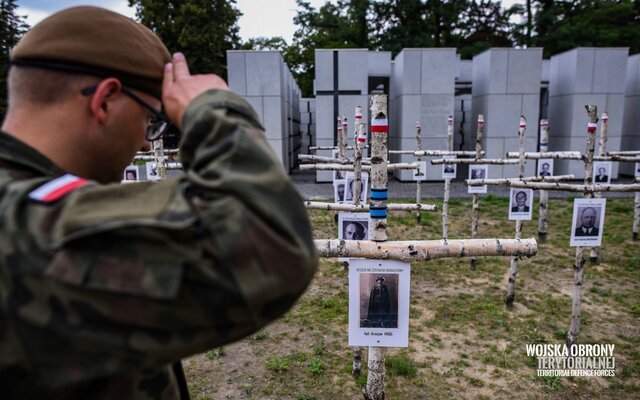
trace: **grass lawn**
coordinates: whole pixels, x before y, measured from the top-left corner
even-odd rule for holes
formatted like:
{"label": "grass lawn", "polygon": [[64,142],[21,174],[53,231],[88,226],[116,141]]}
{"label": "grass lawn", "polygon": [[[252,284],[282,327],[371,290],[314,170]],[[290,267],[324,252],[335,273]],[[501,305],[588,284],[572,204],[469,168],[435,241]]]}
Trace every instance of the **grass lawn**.
{"label": "grass lawn", "polygon": [[[563,343],[569,325],[575,249],[569,246],[573,199],[551,200],[549,206],[549,229],[546,243],[539,245],[538,256],[521,261],[517,277],[515,307],[507,310],[503,302],[507,283],[508,257],[479,258],[479,268],[473,272],[469,267],[469,259],[445,259],[412,263],[409,348],[387,350],[385,389],[387,399],[625,399],[640,398],[640,242],[632,242],[633,199],[608,199],[600,265],[586,264],[580,343],[615,343],[616,377],[536,378],[536,358],[526,356],[525,345],[532,343]],[[361,388],[366,382],[366,348],[363,355],[363,374],[356,378],[351,375],[352,349],[347,345],[348,301],[347,273],[336,259],[322,259],[319,271],[308,291],[288,314],[265,329],[242,341],[186,359],[184,365],[193,399],[362,399]],[[439,239],[441,235],[441,213],[423,213],[420,225],[416,225],[415,213],[392,213],[388,221],[388,240]],[[479,237],[514,238],[515,222],[507,220],[508,200],[484,195],[480,203]],[[449,239],[470,238],[471,200],[452,200],[450,204]],[[310,214],[316,239],[336,238],[337,232],[333,212],[312,210]],[[537,205],[532,220],[524,222],[522,238],[537,237]]]}

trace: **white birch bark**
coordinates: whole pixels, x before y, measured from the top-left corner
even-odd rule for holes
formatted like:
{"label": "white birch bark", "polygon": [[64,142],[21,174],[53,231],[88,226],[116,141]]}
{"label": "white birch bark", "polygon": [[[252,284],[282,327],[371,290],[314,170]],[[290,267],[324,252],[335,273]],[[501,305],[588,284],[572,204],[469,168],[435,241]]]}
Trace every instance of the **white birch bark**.
{"label": "white birch bark", "polygon": [[[510,267],[508,273],[508,282],[507,293],[505,298],[505,302],[508,307],[512,306],[515,299],[515,286],[518,269],[518,265],[519,257],[511,257]],[[525,168],[524,147],[525,149],[526,117],[522,116],[521,115],[518,133],[519,137],[519,177],[521,180],[524,176]],[[520,239],[522,230],[523,221],[517,219],[515,226],[515,239]]]}
{"label": "white birch bark", "polygon": [[[299,154],[298,157],[299,161],[306,163],[310,162],[319,163],[334,163],[344,165],[353,164],[355,160],[347,158],[342,159],[330,157],[313,155],[303,154]],[[370,159],[363,158],[360,162],[365,165],[370,165]]]}
{"label": "white birch bark", "polygon": [[585,185],[577,185],[554,182],[518,182],[512,181],[506,183],[506,185],[515,188],[520,188],[537,189],[558,191],[581,192],[592,194],[598,192],[635,192],[640,191],[640,184],[607,184]]}
{"label": "white birch bark", "polygon": [[[300,170],[329,170],[350,171],[354,171],[354,166],[349,164],[342,165],[340,164],[301,164],[299,167]],[[417,169],[418,165],[415,163],[397,163],[393,164],[387,164],[386,167],[387,171],[408,170]],[[362,165],[362,171],[372,171],[372,165]]]}
{"label": "white birch bark", "polygon": [[[419,151],[421,150],[421,126],[418,120],[416,123],[416,150]],[[422,181],[418,179],[416,182],[416,203],[419,204],[421,203],[421,183]],[[419,225],[421,221],[421,215],[419,211],[416,214],[416,224]],[[420,163],[421,159],[420,156],[417,156],[416,160]],[[423,172],[426,174],[426,171]]]}
{"label": "white birch bark", "polygon": [[513,183],[524,182],[556,182],[575,179],[575,177],[572,173],[567,175],[546,176],[535,176],[519,178],[500,178],[478,179],[465,179],[465,184],[469,186],[499,185],[506,185],[508,186]]}
{"label": "white birch bark", "polygon": [[[480,198],[478,193],[474,193],[472,199],[472,214],[471,231],[472,239],[477,238],[478,234],[477,227],[478,229],[478,211]],[[476,152],[475,156],[475,160],[469,160],[472,161],[477,161],[480,159],[482,150],[482,141],[484,125],[484,118],[483,114],[478,114],[477,125],[476,144],[475,148]],[[476,257],[472,257],[470,261],[470,268],[473,270],[477,269],[477,261]],[[441,160],[444,161],[461,161],[459,160]],[[432,164],[434,164],[435,160],[432,160]]]}
{"label": "white birch bark", "polygon": [[[609,118],[607,112],[603,112],[601,119],[601,127],[599,139],[598,156],[606,156],[606,145],[608,133],[608,120]],[[590,262],[595,265],[599,263],[600,247],[592,247],[590,251]],[[602,192],[594,193],[594,197],[598,198],[602,198]]]}
{"label": "white birch bark", "polygon": [[[540,197],[539,206],[538,233],[538,239],[540,243],[544,243],[546,240],[548,224],[548,192],[545,190],[539,190]],[[549,132],[549,124],[547,119],[540,119],[540,135],[539,150],[542,154],[548,151]]]}
{"label": "white birch bark", "polygon": [[[476,155],[476,151],[459,151],[431,150],[419,150],[421,151],[413,150],[389,150],[389,154],[409,154],[413,155],[417,157],[430,156],[447,156],[451,155],[458,156],[468,156],[472,157]],[[481,151],[481,155],[485,155],[485,151]]]}
{"label": "white birch bark", "polygon": [[158,176],[160,180],[166,179],[166,169],[167,171],[166,157],[164,153],[163,140],[157,140],[153,142],[153,148],[156,165]]}
{"label": "white birch bark", "polygon": [[433,259],[478,256],[507,256],[530,257],[537,255],[537,242],[533,237],[524,239],[476,239],[454,240],[394,241],[379,242],[369,241],[354,241],[334,239],[318,239],[313,241],[320,257],[333,258],[339,257],[398,260],[407,262],[435,260]]}
{"label": "white birch bark", "polygon": [[[583,248],[579,246],[576,249],[574,269],[574,283],[572,293],[572,313],[569,327],[566,339],[566,344],[570,346],[577,343],[580,328],[581,314],[581,300],[584,277],[584,269]],[[595,133],[598,121],[597,114],[597,106],[596,105],[586,106],[588,114],[588,136],[586,153],[585,172],[585,185],[590,185],[592,182],[592,163],[595,146]],[[587,193],[583,197],[593,197]]]}
{"label": "white birch bark", "polygon": [[[387,95],[372,95],[371,99],[372,137],[372,154],[371,183],[372,189],[387,190],[388,177],[387,160],[388,126]],[[365,400],[384,400],[385,396],[384,389],[385,365],[385,348],[369,347],[368,356],[368,373],[367,382],[363,390]],[[373,243],[380,244],[387,241],[386,229],[387,221],[385,210],[385,218],[371,218],[373,230],[370,234]],[[372,207],[386,210],[386,200],[372,199],[370,203]]]}
{"label": "white birch bark", "polygon": [[[368,204],[361,204],[359,205],[343,203],[330,203],[322,202],[306,201],[305,204],[308,209],[316,209],[334,211],[361,212],[367,212],[371,209]],[[431,204],[419,204],[397,203],[389,203],[387,205],[388,211],[403,211],[407,212],[416,211],[425,211],[434,212],[438,211],[437,205]]]}
{"label": "white birch bark", "polygon": [[[553,151],[549,152],[525,152],[525,159],[532,159],[551,158],[556,159],[579,160],[583,159],[582,153],[575,151]],[[507,158],[519,158],[519,152],[507,152]]]}
{"label": "white birch bark", "polygon": [[638,234],[640,227],[640,192],[636,192],[635,194],[634,205],[634,211],[633,234],[633,240],[636,241],[638,240]]}
{"label": "white birch bark", "polygon": [[461,164],[472,165],[479,164],[483,165],[487,164],[498,165],[503,165],[518,164],[520,160],[516,159],[492,159],[479,158],[475,159],[437,159],[431,160],[431,165],[450,164]]}
{"label": "white birch bark", "polygon": [[608,155],[613,156],[640,156],[640,150],[632,150],[630,151],[611,151],[607,153]]}
{"label": "white birch bark", "polygon": [[[448,240],[448,214],[450,193],[451,179],[445,179],[444,188],[443,206],[442,215],[442,236],[444,240]],[[447,149],[450,153],[453,149],[453,116],[449,115],[447,119]],[[476,149],[475,155],[477,158],[478,154]]]}
{"label": "white birch bark", "polygon": [[340,117],[338,115],[337,120],[337,138],[338,154],[338,158],[341,159],[341,160],[345,158],[345,147],[346,145],[343,140],[345,138],[342,134],[342,121]]}
{"label": "white birch bark", "polygon": [[[354,142],[355,153],[354,157],[357,165],[359,160],[362,160],[362,147],[364,146],[366,138],[366,126],[362,121],[362,107],[357,105],[355,112],[355,144]],[[357,377],[361,374],[362,362],[362,347],[358,346],[353,347],[352,374]],[[359,207],[361,187],[359,183],[355,185],[354,202],[354,206]],[[361,180],[361,167],[357,167],[355,174],[358,178],[358,182]],[[368,204],[366,205],[367,211],[369,210]]]}

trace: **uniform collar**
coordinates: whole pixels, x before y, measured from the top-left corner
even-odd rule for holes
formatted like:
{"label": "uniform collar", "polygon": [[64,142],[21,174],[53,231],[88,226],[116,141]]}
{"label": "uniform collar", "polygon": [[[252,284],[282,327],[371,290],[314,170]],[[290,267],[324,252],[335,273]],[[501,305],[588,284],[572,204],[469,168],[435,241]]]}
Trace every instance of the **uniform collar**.
{"label": "uniform collar", "polygon": [[32,170],[40,175],[49,176],[56,176],[65,172],[57,166],[49,159],[41,153],[31,147],[13,136],[8,134],[4,131],[0,131],[0,160],[5,161]]}

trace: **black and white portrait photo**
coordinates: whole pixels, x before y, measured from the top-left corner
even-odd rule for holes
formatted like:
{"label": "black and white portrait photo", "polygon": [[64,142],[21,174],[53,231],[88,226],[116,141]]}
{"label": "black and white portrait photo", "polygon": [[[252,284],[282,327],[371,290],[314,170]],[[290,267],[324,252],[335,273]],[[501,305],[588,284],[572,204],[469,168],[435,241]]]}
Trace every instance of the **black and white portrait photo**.
{"label": "black and white portrait photo", "polygon": [[392,260],[377,260],[353,259],[349,267],[349,345],[373,345],[385,347],[408,347],[409,297],[410,263]]}
{"label": "black and white portrait photo", "polygon": [[611,175],[612,163],[608,161],[597,161],[593,163],[593,182],[596,183],[603,184],[610,183]]}
{"label": "black and white portrait photo", "polygon": [[635,163],[635,172],[634,176],[637,178],[640,178],[640,163]]}
{"label": "black and white portrait photo", "polygon": [[361,300],[360,327],[391,328],[397,328],[398,324],[398,274],[360,274],[361,290]]}
{"label": "black and white portrait photo", "polygon": [[[456,177],[456,169],[457,165],[455,164],[443,164],[442,174],[442,178],[445,179],[455,179]],[[455,159],[455,156],[444,156],[441,158],[446,159]]]}
{"label": "black and white portrait photo", "polygon": [[537,176],[546,177],[553,176],[554,164],[554,160],[552,159],[539,159],[537,165]]}
{"label": "black and white portrait photo", "polygon": [[510,191],[509,220],[530,220],[532,213],[532,207],[533,189],[516,189],[512,188]]}
{"label": "black and white portrait photo", "polygon": [[[345,197],[343,201],[353,203],[354,201],[355,185],[357,184],[355,180],[355,174],[352,172],[347,172],[346,174]],[[360,191],[360,204],[365,203],[367,197],[368,181],[368,176],[369,176],[367,172],[361,172]]]}
{"label": "black and white portrait photo", "polygon": [[[469,165],[469,179],[487,179],[488,167],[487,165]],[[487,185],[482,186],[468,186],[468,193],[487,193]]]}
{"label": "black and white portrait photo", "polygon": [[416,181],[424,181],[427,179],[426,174],[427,162],[425,161],[419,161],[415,163],[418,164],[418,168],[413,170],[413,180]]}
{"label": "black and white portrait photo", "polygon": [[127,181],[137,181],[138,179],[138,167],[133,165],[132,166],[128,166],[125,170],[124,175],[124,180]]}
{"label": "black and white portrait photo", "polygon": [[333,184],[334,186],[334,202],[337,203],[343,203],[345,198],[345,180],[334,180]]}
{"label": "black and white portrait photo", "polygon": [[601,244],[605,213],[606,199],[602,198],[596,199],[574,199],[573,219],[571,235],[570,246],[600,246]]}
{"label": "black and white portrait photo", "polygon": [[369,213],[356,213],[340,212],[338,224],[339,226],[338,239],[349,240],[369,240]]}

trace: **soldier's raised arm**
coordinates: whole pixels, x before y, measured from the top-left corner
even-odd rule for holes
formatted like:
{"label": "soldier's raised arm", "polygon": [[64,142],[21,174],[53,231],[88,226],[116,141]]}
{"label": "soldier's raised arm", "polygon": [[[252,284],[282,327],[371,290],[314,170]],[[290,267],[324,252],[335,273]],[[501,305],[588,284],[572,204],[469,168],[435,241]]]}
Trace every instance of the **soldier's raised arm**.
{"label": "soldier's raised arm", "polygon": [[[167,366],[180,358],[245,337],[286,312],[304,291],[313,276],[318,262],[306,209],[282,167],[264,139],[260,121],[246,101],[227,90],[225,82],[215,75],[190,75],[185,58],[180,53],[171,58],[152,32],[119,15],[92,7],[77,7],[54,15],[29,32],[13,53],[9,87],[12,100],[0,136],[0,244],[0,385],[13,397],[88,398],[95,388],[109,398],[138,398],[139,392],[154,398],[176,398],[176,379]],[[182,129],[181,158],[185,175],[156,183],[110,184],[140,147],[149,148],[144,139],[149,110],[159,109],[159,90],[162,85],[166,113]],[[118,46],[90,47],[95,38],[113,39]],[[67,34],[69,29],[79,32],[94,30],[90,38]],[[52,98],[50,89],[58,84],[63,94]],[[108,64],[115,59],[125,63],[121,69]],[[161,66],[147,74],[141,65]],[[141,48],[150,53],[135,55]]]}

